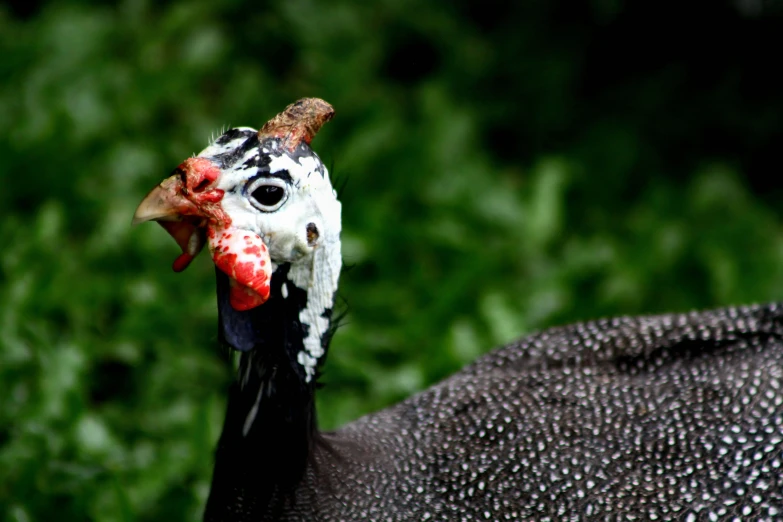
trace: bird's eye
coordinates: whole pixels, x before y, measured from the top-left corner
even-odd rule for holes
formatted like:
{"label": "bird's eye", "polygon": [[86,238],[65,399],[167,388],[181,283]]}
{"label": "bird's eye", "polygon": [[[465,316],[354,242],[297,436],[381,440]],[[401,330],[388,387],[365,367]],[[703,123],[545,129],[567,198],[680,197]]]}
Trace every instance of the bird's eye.
{"label": "bird's eye", "polygon": [[284,194],[283,188],[275,185],[263,185],[253,191],[252,196],[256,201],[265,206],[274,206],[281,200]]}
{"label": "bird's eye", "polygon": [[284,181],[278,179],[266,178],[256,180],[248,187],[247,191],[249,194],[251,202],[260,210],[267,212],[271,212],[280,208],[287,198],[287,189]]}

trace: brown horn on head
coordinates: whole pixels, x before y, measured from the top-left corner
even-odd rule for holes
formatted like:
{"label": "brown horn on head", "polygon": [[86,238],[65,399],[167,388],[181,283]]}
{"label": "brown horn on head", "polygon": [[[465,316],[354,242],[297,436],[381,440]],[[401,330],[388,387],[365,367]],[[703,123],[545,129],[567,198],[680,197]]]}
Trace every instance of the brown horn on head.
{"label": "brown horn on head", "polygon": [[292,151],[303,141],[309,145],[321,126],[332,118],[334,114],[334,109],[330,104],[318,98],[303,98],[291,104],[282,112],[265,124],[258,132],[259,139],[266,137],[282,138],[284,147]]}

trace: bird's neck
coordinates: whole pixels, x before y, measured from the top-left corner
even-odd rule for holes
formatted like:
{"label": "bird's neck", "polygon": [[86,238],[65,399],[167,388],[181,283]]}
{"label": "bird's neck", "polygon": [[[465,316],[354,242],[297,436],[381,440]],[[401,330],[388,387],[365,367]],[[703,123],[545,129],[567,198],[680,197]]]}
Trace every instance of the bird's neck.
{"label": "bird's neck", "polygon": [[314,400],[317,365],[323,361],[331,333],[330,324],[337,276],[326,262],[308,269],[279,265],[272,275],[270,299],[263,305],[247,312],[236,312],[228,302],[228,278],[218,271],[219,335],[222,341],[242,351],[238,379],[231,387],[223,430],[218,446],[212,485],[205,520],[243,519],[247,514],[263,520],[284,508],[305,472],[318,433]]}

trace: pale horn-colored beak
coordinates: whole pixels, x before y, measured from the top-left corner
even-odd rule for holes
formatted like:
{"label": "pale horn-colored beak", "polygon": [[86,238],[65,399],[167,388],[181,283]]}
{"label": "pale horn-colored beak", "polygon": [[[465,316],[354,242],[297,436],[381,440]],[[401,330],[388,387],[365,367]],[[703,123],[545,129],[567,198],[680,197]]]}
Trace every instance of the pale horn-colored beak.
{"label": "pale horn-colored beak", "polygon": [[165,180],[148,193],[137,208],[131,224],[135,225],[152,220],[163,221],[177,221],[187,207],[192,206],[185,198],[180,195],[178,189],[181,182],[178,175],[174,175]]}
{"label": "pale horn-colored beak", "polygon": [[181,248],[182,253],[174,262],[173,269],[178,272],[183,271],[201,250],[205,243],[205,232],[199,224],[198,208],[180,193],[183,185],[179,175],[173,175],[165,180],[153,189],[142,201],[136,210],[132,221],[133,225],[153,220],[158,222],[174,239]]}

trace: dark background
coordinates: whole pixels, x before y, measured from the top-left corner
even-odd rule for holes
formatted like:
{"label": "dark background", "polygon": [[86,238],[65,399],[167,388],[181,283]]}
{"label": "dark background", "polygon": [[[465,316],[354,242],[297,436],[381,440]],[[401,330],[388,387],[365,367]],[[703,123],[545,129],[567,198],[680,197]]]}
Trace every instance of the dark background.
{"label": "dark background", "polygon": [[319,96],[334,104],[337,114],[313,143],[343,188],[345,270],[340,291],[350,311],[333,343],[318,406],[323,427],[330,428],[401,399],[452,372],[494,346],[549,325],[615,314],[655,313],[771,300],[783,297],[783,248],[781,192],[783,5],[761,0],[674,2],[575,1],[280,1],[194,0],[162,5],[148,0],[118,2],[10,2],[0,7],[0,346],[0,517],[9,520],[195,520],[201,515],[232,369],[216,348],[213,267],[205,255],[180,276],[168,268],[179,249],[157,225],[129,226],[137,202],[184,158],[202,149],[225,125],[259,126],[299,96]]}

